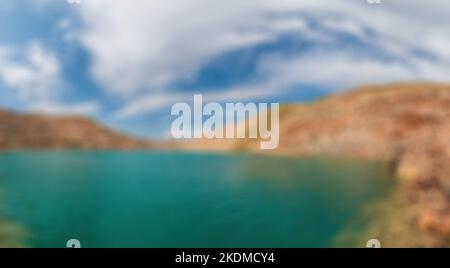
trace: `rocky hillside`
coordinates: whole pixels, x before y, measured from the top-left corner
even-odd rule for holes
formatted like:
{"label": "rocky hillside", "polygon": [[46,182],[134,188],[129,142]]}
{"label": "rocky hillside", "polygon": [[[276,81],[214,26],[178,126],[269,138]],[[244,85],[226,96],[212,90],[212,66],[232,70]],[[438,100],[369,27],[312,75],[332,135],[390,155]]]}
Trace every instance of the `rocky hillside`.
{"label": "rocky hillside", "polygon": [[144,148],[152,146],[148,141],[139,140],[113,131],[98,124],[87,118],[71,116],[59,117],[52,117],[35,114],[19,114],[0,109],[0,150],[31,149],[56,149],[60,148],[75,149],[123,149]]}
{"label": "rocky hillside", "polygon": [[385,160],[394,174],[400,179],[397,188],[389,199],[378,211],[380,221],[369,228],[372,236],[380,239],[385,246],[450,246],[450,85],[419,83],[408,83],[383,86],[369,86],[353,90],[305,105],[296,104],[286,105],[280,109],[280,145],[276,151],[259,151],[259,141],[204,140],[190,143],[182,147],[230,151],[248,151],[288,155],[324,155],[340,157],[353,157]]}

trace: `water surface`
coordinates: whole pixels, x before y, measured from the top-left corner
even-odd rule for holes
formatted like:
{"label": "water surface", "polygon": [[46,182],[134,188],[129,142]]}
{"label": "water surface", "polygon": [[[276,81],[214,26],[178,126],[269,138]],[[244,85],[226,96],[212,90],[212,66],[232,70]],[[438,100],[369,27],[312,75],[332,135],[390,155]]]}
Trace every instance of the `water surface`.
{"label": "water surface", "polygon": [[1,203],[3,217],[25,229],[27,233],[24,243],[31,247],[64,247],[67,240],[73,238],[80,240],[83,247],[324,247],[333,246],[333,239],[358,213],[364,206],[385,194],[390,187],[390,177],[380,163],[350,160],[312,159],[295,159],[239,155],[224,155],[157,152],[81,152],[62,151],[58,152],[20,152],[0,154],[0,188],[3,193]]}

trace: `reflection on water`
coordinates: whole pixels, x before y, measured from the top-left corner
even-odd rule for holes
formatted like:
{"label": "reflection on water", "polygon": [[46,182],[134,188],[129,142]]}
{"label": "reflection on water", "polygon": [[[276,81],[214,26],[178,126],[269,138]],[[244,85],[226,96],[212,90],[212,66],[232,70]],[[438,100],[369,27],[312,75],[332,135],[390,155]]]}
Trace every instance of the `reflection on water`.
{"label": "reflection on water", "polygon": [[380,164],[356,161],[317,159],[292,159],[235,155],[221,155],[150,152],[27,152],[0,154],[0,173],[5,179],[0,184],[5,189],[4,214],[10,219],[26,227],[29,233],[27,242],[34,247],[64,247],[67,240],[73,238],[80,240],[84,247],[323,247],[332,246],[333,239],[362,207],[374,199],[382,196],[390,186],[390,178]]}

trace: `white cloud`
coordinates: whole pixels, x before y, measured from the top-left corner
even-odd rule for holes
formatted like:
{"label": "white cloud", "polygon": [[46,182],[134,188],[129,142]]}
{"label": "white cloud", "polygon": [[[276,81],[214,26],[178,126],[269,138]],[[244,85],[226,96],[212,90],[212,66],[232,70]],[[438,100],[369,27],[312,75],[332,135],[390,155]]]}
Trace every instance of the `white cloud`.
{"label": "white cloud", "polygon": [[[115,114],[119,118],[126,118],[159,109],[176,101],[190,98],[193,94],[179,93],[173,87],[172,82],[194,79],[199,69],[212,59],[227,52],[277,40],[283,33],[296,34],[319,44],[326,44],[309,54],[287,55],[282,50],[263,57],[256,75],[264,79],[252,83],[224,88],[218,93],[211,93],[206,89],[202,91],[213,100],[240,99],[249,99],[262,96],[273,96],[296,84],[306,83],[338,88],[365,83],[424,79],[444,81],[450,80],[447,75],[450,64],[450,2],[443,0],[426,1],[414,0],[383,1],[382,5],[372,5],[363,0],[332,1],[328,0],[280,0],[276,1],[242,0],[217,1],[203,0],[146,1],[142,0],[120,1],[97,0],[84,2],[77,9],[84,25],[79,39],[93,57],[92,73],[108,92],[127,98],[127,104]],[[338,32],[352,35],[377,53],[367,53],[355,52],[352,46],[333,48],[332,44],[343,43],[330,33]],[[435,57],[435,59],[419,56],[418,50]],[[305,18],[314,19],[317,27],[312,27]],[[381,59],[378,54],[388,55],[392,60]]]}
{"label": "white cloud", "polygon": [[30,111],[43,113],[53,115],[81,115],[90,116],[94,115],[99,111],[100,107],[98,103],[93,101],[85,102],[73,104],[72,105],[68,104],[63,104],[55,102],[44,102],[40,103],[32,104],[30,108]]}
{"label": "white cloud", "polygon": [[[194,94],[202,94],[204,102],[226,102],[250,100],[255,98],[272,97],[275,91],[280,92],[281,85],[276,81],[268,81],[264,83],[252,84],[227,88],[220,91],[215,92],[209,89],[197,90]],[[178,102],[191,102],[193,99],[193,93],[170,93],[149,94],[135,100],[131,101],[117,112],[114,116],[115,118],[120,120],[129,118],[158,110],[172,105]]]}
{"label": "white cloud", "polygon": [[449,79],[447,70],[450,70],[450,63],[433,63],[425,59],[416,58],[412,57],[406,60],[394,60],[374,59],[370,57],[350,53],[346,51],[340,52],[334,51],[330,53],[324,52],[319,53],[315,52],[298,57],[289,58],[284,56],[276,55],[272,57],[268,57],[261,63],[259,72],[263,75],[276,78],[280,85],[290,86],[302,83],[312,85],[327,87],[331,87],[331,89],[347,89],[359,85],[369,83],[380,83],[410,80],[419,80],[448,81]]}
{"label": "white cloud", "polygon": [[243,1],[239,0],[221,1],[198,0],[150,1],[135,0],[123,1],[96,0],[82,3],[79,10],[81,18],[85,25],[85,31],[81,33],[81,41],[93,55],[93,64],[92,71],[95,76],[109,91],[127,96],[135,94],[140,91],[156,90],[167,87],[170,83],[183,79],[192,79],[199,68],[213,58],[226,52],[274,40],[279,33],[297,29],[298,33],[311,34],[302,21],[273,15],[285,14],[319,6],[314,0],[303,1],[283,0],[270,2],[254,0]]}
{"label": "white cloud", "polygon": [[176,102],[182,101],[186,98],[186,94],[161,94],[157,95],[153,94],[151,95],[147,95],[135,100],[130,102],[115,113],[114,117],[120,120],[129,118],[135,116],[154,111],[165,107]]}
{"label": "white cloud", "polygon": [[39,42],[32,42],[22,50],[12,47],[0,46],[0,80],[9,88],[16,91],[20,99],[24,101],[33,101],[55,99],[63,87],[63,82],[61,78],[61,70],[60,63],[56,57],[45,49]]}
{"label": "white cloud", "polygon": [[[257,71],[259,76],[267,78],[265,80],[240,86],[234,86],[217,91],[206,89],[196,90],[195,94],[203,94],[204,100],[209,102],[244,101],[272,96],[283,93],[290,87],[305,84],[321,86],[341,90],[367,83],[381,83],[398,81],[415,80],[449,81],[448,71],[450,67],[450,63],[434,64],[426,60],[412,58],[407,62],[397,61],[389,62],[360,57],[344,52],[318,53],[307,54],[301,57],[289,57],[278,55],[268,56],[261,62]],[[192,100],[193,93],[183,93],[163,92],[158,94],[151,93],[130,102],[115,114],[116,119],[125,119],[147,113],[153,112],[172,105],[177,102],[188,102]]]}
{"label": "white cloud", "polygon": [[71,104],[67,104],[61,101],[61,97],[67,88],[63,79],[60,60],[57,57],[43,46],[40,42],[34,41],[20,49],[16,47],[0,45],[0,83],[4,84],[24,106],[25,109],[54,115],[61,114],[95,115],[100,109],[99,103],[92,101]]}
{"label": "white cloud", "polygon": [[[127,95],[150,88],[155,90],[179,79],[188,79],[192,77],[201,65],[205,63],[213,57],[230,50],[253,45],[266,41],[273,36],[262,32],[243,29],[246,23],[257,18],[252,14],[260,12],[253,3],[244,1],[210,1],[206,0],[188,1],[183,0],[165,1],[113,1],[99,0],[84,3],[80,7],[81,15],[86,25],[86,30],[82,36],[82,42],[92,53],[94,58],[93,73],[110,91]],[[253,23],[259,23],[256,19]]]}

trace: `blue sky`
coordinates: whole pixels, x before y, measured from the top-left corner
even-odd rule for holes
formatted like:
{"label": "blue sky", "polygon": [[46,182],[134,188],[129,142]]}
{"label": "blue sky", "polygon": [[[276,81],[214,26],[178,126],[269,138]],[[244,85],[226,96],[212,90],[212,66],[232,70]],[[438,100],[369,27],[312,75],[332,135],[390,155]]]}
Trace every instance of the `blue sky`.
{"label": "blue sky", "polygon": [[204,94],[205,101],[230,102],[239,101],[292,102],[309,101],[331,93],[363,84],[413,80],[449,81],[450,64],[450,4],[443,0],[426,1],[412,0],[383,1],[379,4],[370,4],[364,0],[278,0],[274,1],[146,0],[81,0],[81,4],[71,4],[63,0],[1,0],[0,5],[0,106],[19,111],[55,114],[79,114],[93,117],[107,125],[132,134],[147,137],[165,137],[171,124],[170,107],[177,101],[192,101],[193,94]]}

